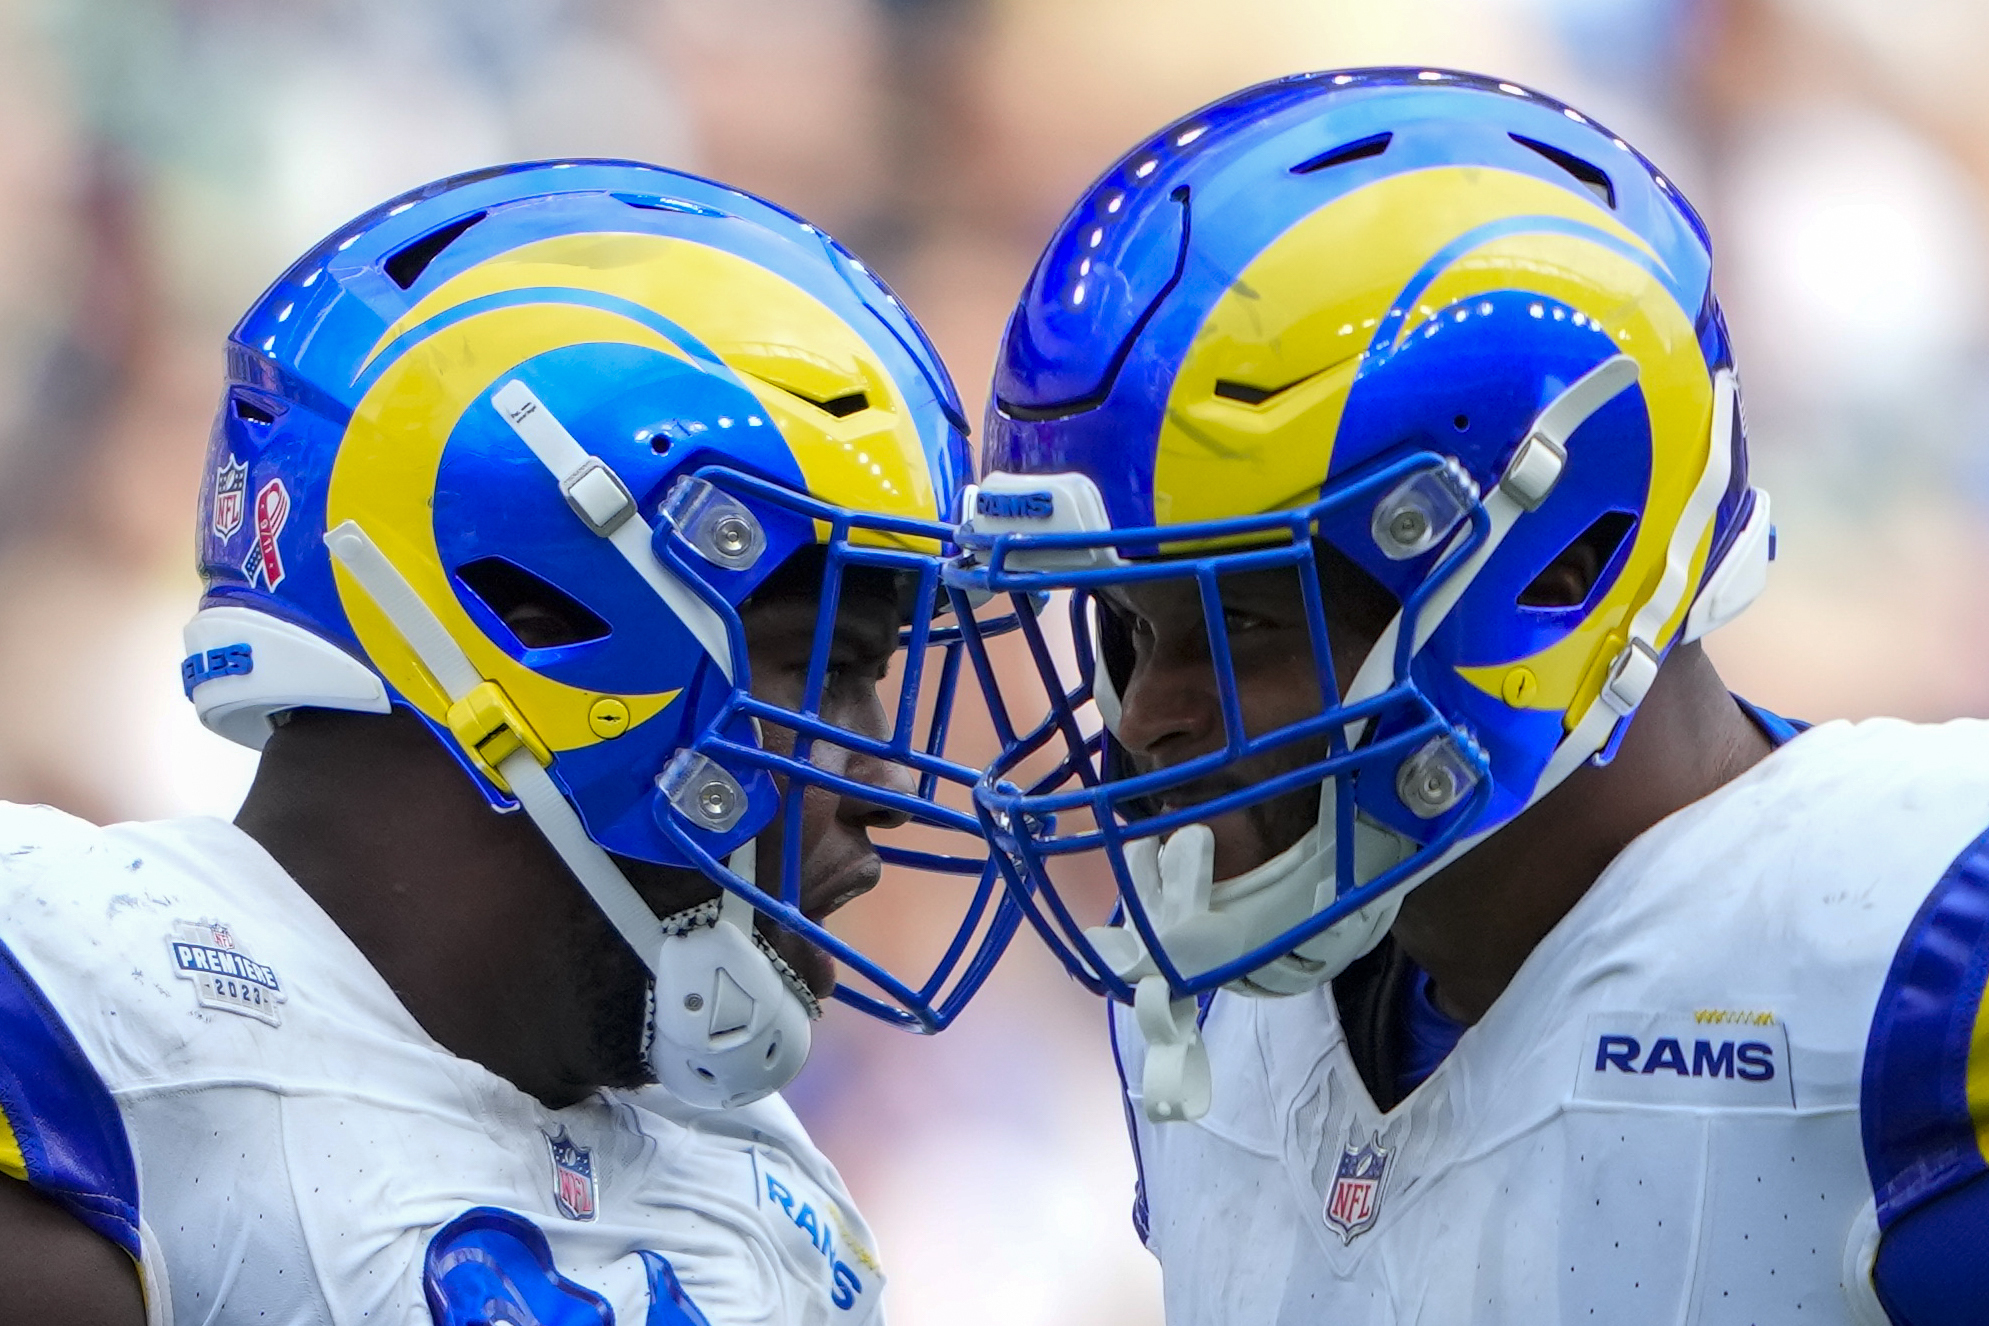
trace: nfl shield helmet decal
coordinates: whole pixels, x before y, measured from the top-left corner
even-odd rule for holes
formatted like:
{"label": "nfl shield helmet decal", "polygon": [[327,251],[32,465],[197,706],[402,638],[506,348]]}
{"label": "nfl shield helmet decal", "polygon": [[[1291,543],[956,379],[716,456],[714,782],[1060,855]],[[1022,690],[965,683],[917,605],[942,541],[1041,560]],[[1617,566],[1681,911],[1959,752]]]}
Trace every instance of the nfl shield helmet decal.
{"label": "nfl shield helmet decal", "polygon": [[223,540],[231,538],[243,525],[248,467],[231,454],[226,461],[216,472],[211,524],[214,535]]}
{"label": "nfl shield helmet decal", "polygon": [[554,1170],[553,1197],[558,1210],[566,1218],[578,1221],[594,1220],[596,1214],[595,1183],[591,1150],[572,1141],[563,1128],[558,1135],[547,1137]]}
{"label": "nfl shield helmet decal", "polygon": [[1328,1192],[1323,1213],[1327,1224],[1340,1235],[1346,1245],[1373,1226],[1378,1214],[1393,1153],[1379,1144],[1377,1139],[1368,1139],[1356,1145],[1351,1139],[1343,1150],[1334,1182]]}

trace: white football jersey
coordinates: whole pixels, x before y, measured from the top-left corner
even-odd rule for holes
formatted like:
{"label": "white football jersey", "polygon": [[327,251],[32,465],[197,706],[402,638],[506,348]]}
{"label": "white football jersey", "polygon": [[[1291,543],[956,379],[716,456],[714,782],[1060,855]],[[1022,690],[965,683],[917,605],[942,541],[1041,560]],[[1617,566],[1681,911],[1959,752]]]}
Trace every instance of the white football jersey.
{"label": "white football jersey", "polygon": [[878,1321],[882,1282],[870,1235],[837,1174],[778,1096],[729,1111],[690,1108],[658,1089],[606,1093],[555,1111],[431,1040],[343,933],[251,838],[218,819],[95,827],[48,809],[0,806],[0,1168],[27,1179],[129,1250],[140,1266],[154,1323],[514,1322],[852,1326]]}
{"label": "white football jersey", "polygon": [[[1149,1246],[1161,1261],[1169,1326],[1510,1323],[1514,1326],[1885,1322],[1868,1275],[1879,1224],[1981,1170],[1965,1108],[1938,1102],[1901,1124],[1941,1079],[1944,1102],[1962,1101],[1969,1030],[1926,1030],[1947,1013],[1915,993],[1940,984],[1923,970],[1975,971],[1968,1015],[1980,1000],[1981,966],[1933,933],[1942,910],[1980,917],[1989,873],[1989,725],[1968,721],[1930,728],[1884,720],[1813,728],[1716,793],[1659,823],[1625,850],[1529,957],[1502,996],[1425,1081],[1389,1113],[1378,1112],[1356,1070],[1329,990],[1281,1000],[1217,995],[1203,1026],[1215,1075],[1214,1107],[1200,1122],[1150,1125],[1138,1111],[1142,1042],[1125,1009],[1114,1010],[1115,1043],[1130,1092]],[[1943,1127],[1959,1138],[1945,1178],[1901,1152]],[[1925,1042],[1927,1071],[1873,1071],[1867,1044],[1907,1065]]]}

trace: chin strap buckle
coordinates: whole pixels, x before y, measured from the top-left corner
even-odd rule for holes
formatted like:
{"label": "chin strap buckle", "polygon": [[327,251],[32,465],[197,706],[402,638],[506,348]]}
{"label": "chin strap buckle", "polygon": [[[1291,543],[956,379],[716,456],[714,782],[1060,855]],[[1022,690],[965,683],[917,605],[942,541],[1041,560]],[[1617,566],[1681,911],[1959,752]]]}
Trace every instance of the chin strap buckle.
{"label": "chin strap buckle", "polygon": [[1661,666],[1661,660],[1656,650],[1643,639],[1633,638],[1612,662],[1600,693],[1601,700],[1618,716],[1628,717],[1639,707],[1655,681]]}
{"label": "chin strap buckle", "polygon": [[447,725],[479,771],[508,796],[512,790],[498,767],[506,758],[520,750],[528,751],[542,767],[551,765],[553,755],[496,682],[487,679],[450,704],[446,716]]}
{"label": "chin strap buckle", "polygon": [[1170,1000],[1166,978],[1156,974],[1142,978],[1136,987],[1134,1006],[1137,1025],[1147,1045],[1142,1080],[1143,1111],[1150,1122],[1159,1123],[1197,1120],[1207,1113],[1212,1100],[1212,1079],[1207,1050],[1198,1028],[1198,1001],[1194,999]]}

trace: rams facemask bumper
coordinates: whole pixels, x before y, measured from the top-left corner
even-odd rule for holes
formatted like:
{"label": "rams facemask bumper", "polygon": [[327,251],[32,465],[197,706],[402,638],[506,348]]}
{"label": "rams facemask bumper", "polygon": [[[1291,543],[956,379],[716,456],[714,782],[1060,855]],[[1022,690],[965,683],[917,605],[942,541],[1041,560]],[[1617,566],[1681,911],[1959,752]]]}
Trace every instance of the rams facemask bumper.
{"label": "rams facemask bumper", "polygon": [[[1222,986],[1259,994],[1296,993],[1328,980],[1385,935],[1404,892],[1536,801],[1586,760],[1609,757],[1669,650],[1734,616],[1761,588],[1769,552],[1768,500],[1749,484],[1742,424],[1704,226],[1651,163],[1575,110],[1517,85],[1443,71],[1379,69],[1298,76],[1246,90],[1180,121],[1122,160],[1075,207],[1037,267],[1006,332],[976,491],[947,578],[959,589],[1034,598],[1066,590],[1075,671],[1039,619],[1024,625],[1050,704],[1023,713],[976,648],[1005,748],[976,791],[983,818],[1032,920],[1081,982],[1134,1005],[1150,1045],[1148,1099],[1154,1117],[1192,1117],[1208,1100],[1192,997]],[[1136,777],[1110,734],[1124,673],[1090,599],[1105,587],[1170,576],[1198,586],[1226,728],[1221,750]],[[1223,574],[1282,565],[1300,576],[1320,694],[1345,697],[1316,719],[1246,734],[1216,586]],[[1391,594],[1400,612],[1347,687],[1333,669],[1314,539],[1327,542]],[[1204,820],[1319,785],[1320,818],[1305,840],[1239,879],[1214,881]],[[1163,813],[1164,794],[1269,752],[1307,741],[1323,754],[1271,781]],[[1580,605],[1529,607],[1526,587],[1582,538],[1600,548],[1601,573]],[[1058,887],[1054,862],[1093,851],[1108,857],[1121,913],[1101,927]]]}
{"label": "rams facemask bumper", "polygon": [[[207,594],[187,633],[186,689],[210,729],[260,749],[277,714],[300,707],[418,712],[500,810],[524,808],[656,978],[651,1061],[664,1084],[694,1102],[735,1105],[780,1087],[805,1059],[814,997],[752,929],[755,908],[835,956],[875,992],[839,986],[837,998],[908,1028],[942,1028],[978,986],[1016,924],[971,815],[939,805],[937,790],[974,780],[943,748],[961,648],[957,628],[935,620],[940,559],[970,463],[957,396],[923,334],[884,286],[822,232],[767,203],[708,181],[631,162],[567,161],[503,167],[437,182],[380,207],[330,237],[275,284],[232,333],[228,390],[211,440],[198,541]],[[887,861],[955,876],[959,930],[930,972],[899,977],[802,914],[803,788],[858,795],[929,826],[958,848],[884,854]],[[854,567],[890,572],[907,600],[901,702],[887,740],[835,728],[819,715],[842,579]],[[776,568],[804,547],[822,550],[822,610],[801,709],[781,709],[753,697],[739,606]],[[701,871],[722,888],[701,908],[657,918],[608,854]],[[810,754],[828,744],[908,768],[916,795],[850,782]],[[564,634],[525,641],[505,621],[519,597],[563,604]],[[751,844],[782,816],[782,877],[755,884]],[[791,756],[763,745],[766,723],[796,734]]]}

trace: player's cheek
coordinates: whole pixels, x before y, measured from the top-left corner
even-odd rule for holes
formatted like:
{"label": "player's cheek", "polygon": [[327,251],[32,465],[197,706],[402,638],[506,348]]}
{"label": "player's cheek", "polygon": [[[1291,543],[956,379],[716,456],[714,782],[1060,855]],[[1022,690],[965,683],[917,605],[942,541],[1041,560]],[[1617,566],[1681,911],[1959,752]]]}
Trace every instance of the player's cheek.
{"label": "player's cheek", "polygon": [[1303,633],[1266,632],[1267,638],[1244,649],[1233,651],[1238,698],[1248,735],[1257,736],[1319,715],[1324,709],[1316,661]]}

